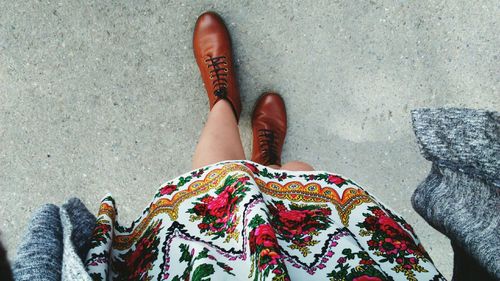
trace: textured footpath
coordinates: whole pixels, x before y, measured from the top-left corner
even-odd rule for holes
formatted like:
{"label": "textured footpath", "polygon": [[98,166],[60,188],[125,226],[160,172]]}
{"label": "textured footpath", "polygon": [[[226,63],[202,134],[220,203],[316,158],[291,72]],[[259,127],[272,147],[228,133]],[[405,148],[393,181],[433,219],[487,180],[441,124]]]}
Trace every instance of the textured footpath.
{"label": "textured footpath", "polygon": [[45,203],[61,204],[71,196],[79,197],[92,210],[97,211],[99,200],[108,192],[112,192],[119,203],[120,218],[125,222],[134,220],[150,200],[159,184],[188,170],[198,135],[206,118],[208,105],[191,47],[191,37],[196,17],[205,10],[215,10],[224,17],[232,34],[244,108],[240,125],[247,156],[250,148],[250,112],[253,103],[262,91],[275,90],[283,94],[288,108],[290,127],[283,154],[285,161],[298,159],[309,162],[319,169],[346,175],[358,182],[406,218],[413,226],[438,267],[446,277],[451,277],[452,255],[448,240],[425,223],[411,207],[410,198],[413,191],[429,172],[430,164],[421,157],[411,127],[410,110],[419,107],[456,106],[499,110],[499,37],[495,35],[498,28],[499,5],[494,1],[371,1],[288,1],[281,3],[262,1],[190,1],[190,5],[164,1],[123,1],[119,3],[64,1],[0,1],[0,163],[0,226],[11,257],[32,211]]}

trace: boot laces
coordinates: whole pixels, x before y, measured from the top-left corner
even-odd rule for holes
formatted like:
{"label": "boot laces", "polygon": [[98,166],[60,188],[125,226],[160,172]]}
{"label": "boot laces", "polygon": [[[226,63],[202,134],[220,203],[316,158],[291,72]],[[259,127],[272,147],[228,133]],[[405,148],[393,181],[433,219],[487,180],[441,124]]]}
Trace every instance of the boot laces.
{"label": "boot laces", "polygon": [[278,157],[278,152],[277,137],[274,131],[265,129],[260,129],[258,133],[259,133],[259,146],[263,157],[266,162],[265,165],[273,164],[277,163]]}
{"label": "boot laces", "polygon": [[205,60],[210,70],[210,78],[212,82],[214,89],[214,95],[221,99],[226,98],[227,94],[227,79],[228,73],[227,65],[226,56],[218,56],[216,57],[210,57]]}

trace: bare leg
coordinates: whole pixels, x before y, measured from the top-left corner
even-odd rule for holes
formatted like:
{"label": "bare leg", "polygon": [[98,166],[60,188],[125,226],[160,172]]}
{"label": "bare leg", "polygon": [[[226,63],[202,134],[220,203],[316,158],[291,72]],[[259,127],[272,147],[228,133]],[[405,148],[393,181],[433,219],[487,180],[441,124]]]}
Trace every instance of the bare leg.
{"label": "bare leg", "polygon": [[231,106],[229,102],[225,100],[222,100],[217,102],[209,113],[207,122],[201,134],[193,157],[192,166],[195,169],[225,160],[244,160],[245,158],[244,152],[240,137],[237,123]]}
{"label": "bare leg", "polygon": [[291,161],[293,162],[289,162],[281,166],[281,169],[285,170],[298,171],[314,171],[314,168],[310,165],[304,162],[296,161]]}

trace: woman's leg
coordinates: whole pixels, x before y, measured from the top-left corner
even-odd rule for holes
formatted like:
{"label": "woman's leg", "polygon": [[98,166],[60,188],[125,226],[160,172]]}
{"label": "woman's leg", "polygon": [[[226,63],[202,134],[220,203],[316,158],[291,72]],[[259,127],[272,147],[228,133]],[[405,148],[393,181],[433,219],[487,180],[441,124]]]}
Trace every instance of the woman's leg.
{"label": "woman's leg", "polygon": [[280,169],[286,170],[297,171],[314,171],[314,168],[310,165],[304,162],[296,161],[292,161],[282,165]]}
{"label": "woman's leg", "polygon": [[245,158],[243,147],[241,141],[238,127],[233,109],[229,102],[225,100],[219,100],[213,107],[209,113],[207,122],[201,134],[193,157],[192,166],[195,169],[225,160],[244,160]]}

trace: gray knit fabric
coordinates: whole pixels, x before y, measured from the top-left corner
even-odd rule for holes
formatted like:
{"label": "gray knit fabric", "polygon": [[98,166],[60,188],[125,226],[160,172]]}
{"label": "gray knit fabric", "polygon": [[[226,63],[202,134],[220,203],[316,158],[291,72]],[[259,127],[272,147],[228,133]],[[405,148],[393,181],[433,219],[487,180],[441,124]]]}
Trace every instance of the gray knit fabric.
{"label": "gray knit fabric", "polygon": [[31,280],[34,281],[42,280],[53,281],[60,281],[61,271],[61,265],[63,248],[62,235],[62,227],[59,215],[59,207],[51,204],[48,204],[41,207],[33,216],[28,226],[28,230],[21,243],[18,249],[16,258],[13,265],[14,280],[25,281]]}
{"label": "gray knit fabric", "polygon": [[29,280],[33,281],[44,280],[91,280],[84,267],[82,260],[88,250],[88,242],[94,226],[96,218],[87,209],[79,199],[72,198],[60,208],[51,204],[43,205],[33,216],[28,227],[27,233],[21,242],[13,267],[14,280]]}
{"label": "gray knit fabric", "polygon": [[[500,281],[500,187],[500,115],[496,112],[480,110],[451,108],[447,109],[420,109],[412,111],[413,126],[423,156],[433,163],[429,176],[416,188],[412,198],[413,207],[427,222],[450,238],[455,249],[459,248],[482,268],[494,278]],[[460,261],[467,257],[456,257],[455,268]],[[455,274],[453,280],[467,280],[462,277]]]}

